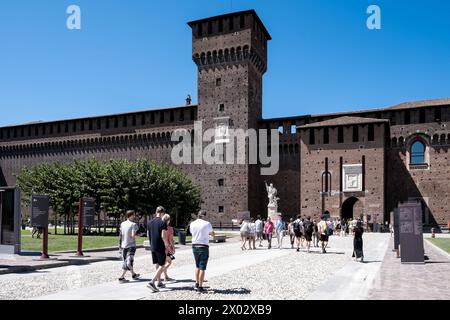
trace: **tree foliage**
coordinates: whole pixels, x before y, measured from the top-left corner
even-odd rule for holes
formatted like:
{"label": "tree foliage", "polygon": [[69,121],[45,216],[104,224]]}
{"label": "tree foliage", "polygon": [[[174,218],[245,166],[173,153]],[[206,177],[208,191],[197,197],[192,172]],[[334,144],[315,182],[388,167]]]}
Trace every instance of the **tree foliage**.
{"label": "tree foliage", "polygon": [[49,194],[51,208],[59,215],[69,215],[76,214],[80,197],[91,197],[96,199],[97,212],[103,211],[112,217],[119,217],[129,210],[134,210],[142,215],[147,215],[153,213],[158,205],[163,205],[170,213],[177,214],[183,219],[199,209],[201,202],[201,195],[200,188],[193,183],[189,177],[177,169],[167,164],[160,164],[147,160],[140,160],[133,162],[126,160],[112,160],[108,162],[104,162],[93,159],[86,161],[77,161],[67,164],[42,164],[36,167],[24,168],[17,178],[18,184],[22,190],[24,206],[29,206],[30,199],[32,194]]}

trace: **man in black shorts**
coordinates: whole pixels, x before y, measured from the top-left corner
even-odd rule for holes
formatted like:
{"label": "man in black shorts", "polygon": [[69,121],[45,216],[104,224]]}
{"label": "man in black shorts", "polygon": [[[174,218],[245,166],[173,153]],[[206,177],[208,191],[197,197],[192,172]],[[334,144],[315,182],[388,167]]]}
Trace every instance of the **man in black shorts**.
{"label": "man in black shorts", "polygon": [[153,264],[155,264],[156,268],[156,273],[153,280],[146,286],[154,292],[159,292],[159,288],[165,288],[165,285],[161,281],[161,275],[164,271],[166,260],[166,251],[165,249],[167,245],[166,240],[167,225],[161,218],[165,213],[165,209],[162,207],[158,207],[156,211],[156,217],[148,223],[148,233],[151,246]]}

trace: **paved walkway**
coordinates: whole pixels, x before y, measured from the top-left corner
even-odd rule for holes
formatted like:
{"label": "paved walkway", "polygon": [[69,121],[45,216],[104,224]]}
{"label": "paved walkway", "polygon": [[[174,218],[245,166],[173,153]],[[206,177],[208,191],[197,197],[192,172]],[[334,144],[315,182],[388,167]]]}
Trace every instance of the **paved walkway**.
{"label": "paved walkway", "polygon": [[[310,254],[303,251],[298,253],[291,249],[285,238],[283,249],[261,249],[243,252],[239,248],[239,243],[231,243],[211,248],[212,255],[207,274],[208,294],[200,295],[191,290],[194,284],[192,279],[193,271],[191,252],[180,253],[177,258],[181,260],[179,266],[171,269],[170,274],[177,282],[168,284],[168,288],[157,294],[152,294],[146,285],[151,277],[150,273],[144,274],[141,281],[123,284],[113,281],[88,287],[62,291],[37,298],[47,300],[90,300],[105,299],[109,300],[126,299],[135,300],[154,299],[250,299],[265,300],[269,297],[273,299],[305,299],[309,298],[318,299],[330,299],[333,295],[328,288],[330,282],[338,284],[350,284],[352,289],[362,285],[366,288],[368,284],[375,276],[386,250],[389,238],[389,234],[366,234],[366,258],[373,263],[362,264],[351,260],[352,244],[352,237],[331,237],[327,255],[320,254],[319,248],[314,248]],[[350,290],[341,290],[337,288],[331,288],[335,295],[337,290],[346,294],[344,298],[352,298]],[[356,298],[363,298],[368,290],[361,288]],[[349,276],[341,277],[347,272]]]}
{"label": "paved walkway", "polygon": [[[389,235],[384,233],[377,233],[373,234],[365,234],[364,253],[365,258],[363,263],[353,261],[346,264],[343,268],[338,271],[326,282],[321,286],[312,294],[307,298],[310,300],[365,300],[369,297],[369,292],[380,269],[388,246],[388,239]],[[372,244],[368,244],[368,240],[376,243]]]}
{"label": "paved walkway", "polygon": [[436,248],[426,240],[424,240],[425,254],[428,258],[424,264],[401,264],[400,259],[396,257],[396,253],[391,251],[393,247],[393,239],[390,240],[389,249],[386,253],[380,272],[375,280],[373,287],[369,295],[369,299],[374,300],[446,300],[450,299],[450,261],[449,256]]}

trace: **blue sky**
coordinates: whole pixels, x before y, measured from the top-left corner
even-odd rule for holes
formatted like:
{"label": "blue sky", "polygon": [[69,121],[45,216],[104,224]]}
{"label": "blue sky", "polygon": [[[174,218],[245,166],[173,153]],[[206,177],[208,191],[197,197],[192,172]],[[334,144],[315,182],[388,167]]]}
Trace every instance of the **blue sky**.
{"label": "blue sky", "polygon": [[[383,107],[411,100],[450,97],[450,2],[439,0],[416,1],[408,0],[232,0],[203,0],[2,0],[0,4],[0,126],[39,120],[50,120],[122,112],[183,104],[187,93],[197,102],[196,71],[191,58],[191,34],[187,21],[239,10],[255,9],[273,37],[269,45],[269,68],[264,80],[264,118]],[[82,30],[72,32],[66,28],[66,8],[72,4],[80,5],[82,12]],[[366,26],[366,8],[372,4],[380,5],[382,12],[382,30],[369,31]]]}

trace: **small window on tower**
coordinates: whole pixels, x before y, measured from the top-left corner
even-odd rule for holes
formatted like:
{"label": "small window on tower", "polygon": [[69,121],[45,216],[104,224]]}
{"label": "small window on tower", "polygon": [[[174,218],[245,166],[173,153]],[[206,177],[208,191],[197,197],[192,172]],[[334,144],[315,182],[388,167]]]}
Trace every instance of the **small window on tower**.
{"label": "small window on tower", "polygon": [[345,128],[341,127],[338,127],[338,143],[343,143],[344,141],[344,131],[343,129]]}
{"label": "small window on tower", "polygon": [[224,206],[219,206],[218,211],[220,213],[224,213]]}
{"label": "small window on tower", "polygon": [[225,105],[223,104],[219,104],[219,109],[218,107],[219,111],[220,112],[224,112],[225,110]]}
{"label": "small window on tower", "polygon": [[224,187],[224,179],[219,179],[218,181],[218,185],[222,187],[223,185]]}
{"label": "small window on tower", "polygon": [[216,81],[216,87],[220,87],[222,83],[221,80],[221,78],[217,78]]}

